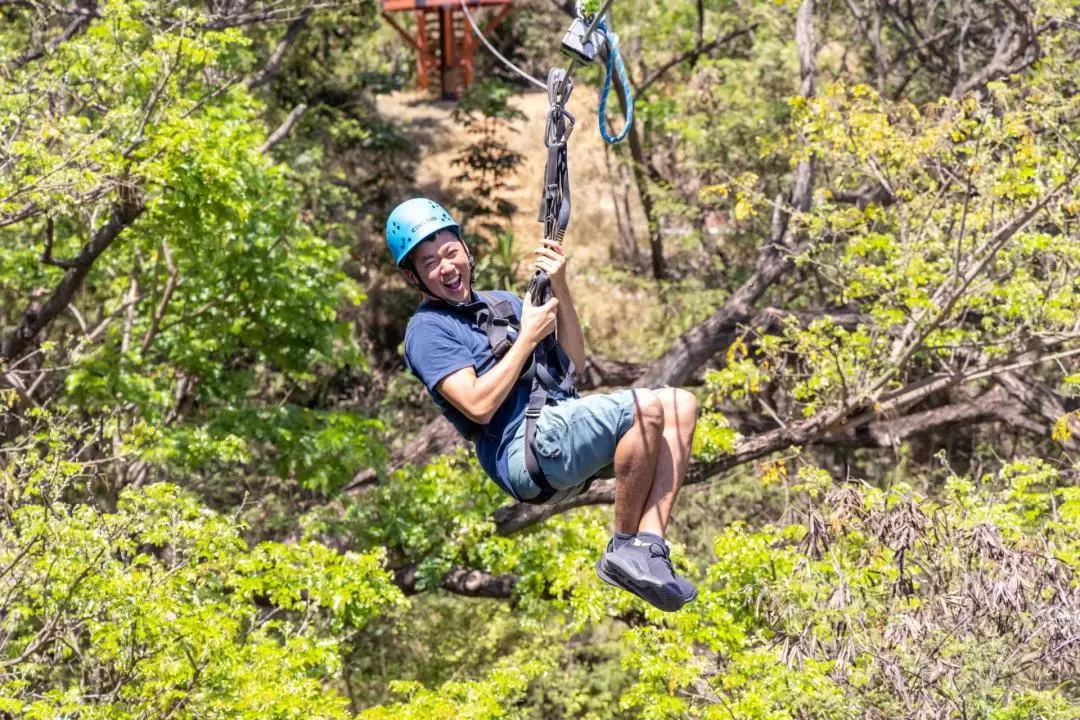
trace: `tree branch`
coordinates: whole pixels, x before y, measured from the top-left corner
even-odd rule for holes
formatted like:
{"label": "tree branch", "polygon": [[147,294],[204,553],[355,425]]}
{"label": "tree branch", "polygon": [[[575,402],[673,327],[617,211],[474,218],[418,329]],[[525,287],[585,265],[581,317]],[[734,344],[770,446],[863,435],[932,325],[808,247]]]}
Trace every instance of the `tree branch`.
{"label": "tree branch", "polygon": [[663,77],[668,71],[686,61],[695,62],[700,56],[708,54],[720,47],[743,35],[751,34],[761,23],[755,23],[750,26],[729,32],[706,44],[701,44],[700,35],[697,45],[692,49],[671,58],[660,66],[657,70],[650,74],[636,90],[637,94],[644,94],[652,85]]}
{"label": "tree branch", "polygon": [[30,203],[18,211],[13,213],[0,216],[0,228],[10,226],[35,216],[42,212],[41,208],[36,204]]}
{"label": "tree branch", "polygon": [[141,354],[145,354],[155,338],[159,330],[161,321],[166,312],[179,280],[177,269],[172,259],[170,250],[167,241],[162,240],[162,251],[168,273],[168,279],[161,299],[153,315],[150,326],[143,338],[140,349]]}
{"label": "tree branch", "polygon": [[40,259],[43,264],[68,269],[76,267],[76,263],[72,261],[53,258],[52,253],[54,241],[54,222],[51,216],[46,219],[46,230],[44,248]]}
{"label": "tree branch", "polygon": [[[1027,366],[1063,355],[1029,351],[957,377],[938,376],[928,381],[920,381],[898,391],[870,411],[858,413],[861,408],[840,409],[752,436],[741,441],[734,452],[715,461],[691,464],[684,481],[685,485],[700,484],[725,471],[790,447],[817,444],[836,444],[844,435],[867,428],[861,440],[857,433],[852,442],[887,448],[896,441],[960,422],[1003,421],[1037,434],[1045,434],[1044,427],[1025,418],[1020,407],[1005,402],[1007,396],[999,390],[991,390],[978,398],[906,417],[881,420],[893,413],[898,413],[937,392],[986,377],[1000,377],[1021,364]],[[587,492],[573,499],[551,505],[512,504],[499,508],[493,516],[498,534],[509,535],[576,507],[615,503],[615,484],[613,480],[595,481]],[[1080,354],[1079,347],[1066,352]]]}
{"label": "tree branch", "polygon": [[32,307],[25,312],[19,326],[0,346],[0,359],[8,361],[14,360],[30,346],[38,333],[66,308],[77,291],[97,258],[115,241],[122,231],[133,223],[145,211],[145,206],[132,188],[120,187],[120,199],[113,205],[110,220],[96,232],[73,261],[47,301],[39,308]]}
{"label": "tree branch", "polygon": [[289,6],[267,9],[256,12],[244,13],[233,15],[220,15],[213,17],[204,27],[211,30],[219,30],[266,22],[295,22],[304,12],[341,7],[346,3],[339,1],[331,0],[326,2],[313,2],[300,9]]}
{"label": "tree branch", "polygon": [[301,103],[292,110],[282,123],[267,139],[259,149],[261,153],[266,153],[286,138],[288,134],[307,108],[306,104]]}
{"label": "tree branch", "polygon": [[[738,324],[746,322],[751,316],[755,304],[792,264],[792,255],[798,254],[809,241],[805,240],[797,247],[779,197],[774,212],[769,241],[760,251],[755,270],[720,309],[702,323],[684,333],[672,345],[646,372],[636,383],[634,387],[656,387],[666,385],[681,385],[699,368],[726,344],[726,337]],[[812,97],[815,91],[816,66],[813,25],[814,0],[803,0],[797,15],[796,40],[800,62],[800,92],[803,97]],[[795,211],[806,212],[811,207],[814,161],[812,157],[799,161],[793,174],[790,205]]]}
{"label": "tree branch", "polygon": [[958,82],[953,89],[952,97],[957,99],[999,77],[1019,72],[1028,67],[1040,58],[1042,53],[1038,40],[1038,34],[1031,24],[1031,18],[1020,8],[1012,2],[1004,2],[1014,17],[1014,22],[1009,23],[999,31],[995,44],[994,53],[990,60],[982,64],[971,76]]}
{"label": "tree branch", "polygon": [[247,84],[249,89],[255,89],[265,84],[278,74],[283,60],[288,49],[295,41],[305,27],[313,9],[309,4],[290,25],[270,56],[264,69],[250,79]]}
{"label": "tree branch", "polygon": [[[70,22],[62,33],[37,50],[30,51],[10,62],[7,69],[11,71],[17,70],[53,51],[61,44],[70,40],[78,34],[82,33],[88,26],[91,18],[91,14],[83,14],[76,17]],[[92,12],[95,3],[89,3],[89,7]]]}
{"label": "tree branch", "polygon": [[[441,579],[440,587],[452,593],[470,597],[499,598],[509,598],[517,580],[516,575],[494,575],[480,570],[461,568],[454,568]],[[421,592],[417,587],[417,568],[415,564],[394,571],[394,582],[407,596]]]}

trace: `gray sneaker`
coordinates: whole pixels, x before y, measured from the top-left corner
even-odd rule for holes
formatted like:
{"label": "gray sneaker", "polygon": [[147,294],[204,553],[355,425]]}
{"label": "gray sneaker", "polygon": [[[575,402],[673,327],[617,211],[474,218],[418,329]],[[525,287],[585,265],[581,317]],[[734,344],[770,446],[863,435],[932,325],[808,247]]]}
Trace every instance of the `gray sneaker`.
{"label": "gray sneaker", "polygon": [[596,572],[601,579],[614,586],[628,591],[663,611],[674,612],[697,596],[697,591],[693,584],[684,578],[675,575],[670,559],[668,548],[660,537],[650,534],[640,534],[615,551],[612,541],[596,565]]}

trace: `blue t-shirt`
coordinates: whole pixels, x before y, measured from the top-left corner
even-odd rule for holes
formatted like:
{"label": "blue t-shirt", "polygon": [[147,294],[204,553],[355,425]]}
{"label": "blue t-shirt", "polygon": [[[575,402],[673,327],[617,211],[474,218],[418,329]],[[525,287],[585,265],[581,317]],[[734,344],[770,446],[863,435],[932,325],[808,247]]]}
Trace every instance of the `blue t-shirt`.
{"label": "blue t-shirt", "polygon": [[[422,302],[410,320],[405,336],[405,359],[407,367],[423,382],[436,404],[447,418],[464,437],[474,440],[478,459],[485,472],[505,491],[509,493],[507,455],[508,447],[524,417],[531,390],[531,380],[519,380],[486,426],[475,424],[434,389],[441,380],[463,368],[473,367],[477,377],[489,371],[496,363],[486,335],[472,319],[472,311],[481,304],[474,292],[474,302],[456,311],[443,302]],[[510,298],[516,318],[521,319],[522,301],[507,291],[485,291],[484,295],[494,302]],[[516,340],[517,332],[511,328],[509,337]]]}

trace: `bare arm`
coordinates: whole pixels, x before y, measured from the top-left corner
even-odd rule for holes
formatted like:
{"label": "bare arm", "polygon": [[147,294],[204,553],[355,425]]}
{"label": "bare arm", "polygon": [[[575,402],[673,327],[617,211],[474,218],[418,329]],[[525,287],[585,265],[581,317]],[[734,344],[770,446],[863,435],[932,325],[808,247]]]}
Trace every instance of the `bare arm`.
{"label": "bare arm", "polygon": [[557,320],[557,341],[579,371],[583,370],[586,362],[585,341],[579,318],[570,291],[565,272],[566,261],[561,244],[545,239],[543,245],[533,252],[532,268],[546,271],[551,281],[552,294],[560,301]]}
{"label": "bare arm", "polygon": [[521,330],[518,338],[504,356],[489,371],[478,377],[473,367],[464,368],[449,375],[436,385],[437,391],[474,423],[487,425],[510,393],[539,342],[555,329],[559,302],[554,298],[543,306],[532,307],[527,297],[522,313]]}
{"label": "bare arm", "polygon": [[559,300],[559,308],[557,316],[557,335],[558,343],[570,358],[579,372],[583,370],[586,362],[585,341],[579,318],[570,293],[569,286],[564,282],[559,286],[553,284],[552,289],[553,293]]}

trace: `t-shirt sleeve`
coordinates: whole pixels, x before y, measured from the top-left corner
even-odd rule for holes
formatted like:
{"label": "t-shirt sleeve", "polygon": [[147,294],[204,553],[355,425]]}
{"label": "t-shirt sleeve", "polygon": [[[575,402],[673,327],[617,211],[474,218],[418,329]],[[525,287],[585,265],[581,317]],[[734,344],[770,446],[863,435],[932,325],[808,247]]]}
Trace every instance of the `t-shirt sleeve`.
{"label": "t-shirt sleeve", "polygon": [[430,392],[434,392],[436,384],[451,374],[466,367],[475,367],[474,359],[469,351],[462,344],[449,327],[429,320],[422,320],[410,326],[406,332],[405,349],[406,363],[412,371],[425,385]]}

